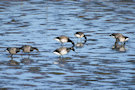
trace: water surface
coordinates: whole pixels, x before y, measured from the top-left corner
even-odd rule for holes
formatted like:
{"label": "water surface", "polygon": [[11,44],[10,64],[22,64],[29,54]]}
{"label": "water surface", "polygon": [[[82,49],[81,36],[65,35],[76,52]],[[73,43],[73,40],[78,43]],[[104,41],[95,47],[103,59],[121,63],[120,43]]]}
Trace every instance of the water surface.
{"label": "water surface", "polygon": [[[0,52],[0,86],[2,90],[2,88],[9,89],[21,90],[28,89],[40,89],[44,90],[55,89],[62,89],[93,90],[109,89],[120,90],[126,90],[130,89],[133,90],[135,87],[135,50],[135,39],[134,35],[135,19],[135,2],[131,0],[117,0],[115,1],[111,0],[104,1],[106,0],[91,0],[93,1],[87,0],[38,0],[40,1],[32,0],[0,0],[0,21],[1,19],[0,28],[0,45],[1,43]],[[65,35],[70,37],[77,45],[75,48],[76,52],[71,51],[66,55],[61,58],[54,54],[52,52],[56,49],[61,47],[61,44],[54,40],[53,38],[61,35]],[[19,52],[16,56],[15,54],[13,59],[9,57],[10,55],[5,51],[7,47],[20,47],[23,45],[31,45],[38,48],[40,51],[40,53],[35,52],[37,51],[32,52],[30,56],[26,54],[24,56],[22,52]],[[130,39],[125,46],[117,46],[117,48],[114,48],[115,40],[109,36],[112,33],[121,33],[130,38]],[[82,41],[75,38],[74,33],[78,31],[84,32],[88,39],[85,44],[83,38]],[[63,45],[66,47],[72,47],[72,44],[68,43]],[[17,65],[14,65],[13,61],[18,62]]]}

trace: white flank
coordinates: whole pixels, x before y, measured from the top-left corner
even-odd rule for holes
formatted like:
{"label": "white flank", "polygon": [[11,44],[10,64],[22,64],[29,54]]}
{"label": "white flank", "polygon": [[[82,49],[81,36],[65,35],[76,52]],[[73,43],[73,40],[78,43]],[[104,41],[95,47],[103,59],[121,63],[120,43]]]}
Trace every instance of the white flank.
{"label": "white flank", "polygon": [[120,38],[120,42],[124,42],[125,40],[125,38]]}
{"label": "white flank", "polygon": [[57,55],[61,55],[61,54],[57,52],[52,52]]}
{"label": "white flank", "polygon": [[114,38],[115,38],[115,36],[111,36]]}
{"label": "white flank", "polygon": [[67,51],[65,49],[61,51],[62,56],[63,55],[67,54]]}
{"label": "white flank", "polygon": [[75,34],[76,37],[80,38],[81,36],[79,34]]}
{"label": "white flank", "polygon": [[63,43],[67,42],[67,39],[61,39],[62,44]]}
{"label": "white flank", "polygon": [[128,41],[130,39],[128,38],[127,37],[125,41]]}
{"label": "white flank", "polygon": [[5,51],[9,53],[9,51],[7,50]]}
{"label": "white flank", "polygon": [[60,41],[60,40],[56,38],[54,40],[58,41],[59,43]]}

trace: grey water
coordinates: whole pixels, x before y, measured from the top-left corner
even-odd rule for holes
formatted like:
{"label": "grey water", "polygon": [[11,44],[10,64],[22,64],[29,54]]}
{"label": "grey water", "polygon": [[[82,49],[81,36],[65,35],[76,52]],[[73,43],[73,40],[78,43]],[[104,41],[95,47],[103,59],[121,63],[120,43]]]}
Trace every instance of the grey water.
{"label": "grey water", "polygon": [[[107,90],[111,89],[116,90],[135,90],[135,0],[0,0],[0,58],[0,89],[9,90],[65,90]],[[76,44],[75,48],[75,52],[71,51],[66,55],[60,57],[54,54],[53,51],[61,47],[60,43],[54,40],[54,38],[61,35],[65,35],[69,37]],[[40,53],[34,51],[30,53],[30,55],[20,52],[11,59],[10,54],[5,51],[7,47],[20,47],[23,45],[30,45],[39,49]],[[109,36],[112,33],[121,33],[126,36],[130,38],[128,42],[126,42],[125,46],[120,44],[120,42],[118,46],[115,46],[115,39]],[[74,35],[74,33],[79,31],[84,32],[88,39],[85,44],[83,39],[77,39]],[[72,47],[72,44],[66,43],[63,47]]]}

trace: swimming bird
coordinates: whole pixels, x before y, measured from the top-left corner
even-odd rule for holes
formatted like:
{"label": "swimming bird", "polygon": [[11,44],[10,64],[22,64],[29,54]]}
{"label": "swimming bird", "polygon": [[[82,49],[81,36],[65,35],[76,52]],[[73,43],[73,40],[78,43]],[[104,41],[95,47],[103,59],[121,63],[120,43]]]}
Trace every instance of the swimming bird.
{"label": "swimming bird", "polygon": [[73,45],[74,46],[75,45],[73,41],[70,39],[68,38],[70,37],[65,36],[61,36],[59,37],[55,37],[55,40],[62,43],[62,44],[67,42],[71,42]]}
{"label": "swimming bird", "polygon": [[109,36],[111,36],[116,39],[116,42],[120,41],[118,42],[124,42],[125,45],[126,40],[127,42],[129,38],[128,37],[123,35],[120,33],[114,33]]}
{"label": "swimming bird", "polygon": [[37,50],[39,52],[38,48],[30,46],[31,45],[25,45],[20,48],[21,49],[22,49],[24,53],[29,53],[33,51],[33,50]]}
{"label": "swimming bird", "polygon": [[5,50],[8,51],[11,55],[11,57],[21,51],[19,50],[21,49],[14,47],[10,47]]}
{"label": "swimming bird", "polygon": [[86,41],[87,39],[87,38],[83,32],[76,32],[74,35],[78,38],[83,38],[84,37]]}
{"label": "swimming bird", "polygon": [[60,48],[59,48],[53,51],[53,53],[57,55],[62,56],[66,54],[71,50],[75,51],[76,50],[72,47],[68,48],[66,47],[62,47]]}

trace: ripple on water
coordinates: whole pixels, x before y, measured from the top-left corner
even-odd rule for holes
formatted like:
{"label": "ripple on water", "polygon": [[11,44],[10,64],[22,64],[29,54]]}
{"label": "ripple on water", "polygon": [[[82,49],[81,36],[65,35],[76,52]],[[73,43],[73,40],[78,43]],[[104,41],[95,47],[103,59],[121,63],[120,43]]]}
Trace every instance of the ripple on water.
{"label": "ripple on water", "polygon": [[[56,89],[87,89],[85,90],[94,89],[135,89],[134,82],[134,61],[135,57],[134,52],[135,51],[134,44],[134,17],[135,9],[133,0],[128,0],[128,2],[122,0],[112,1],[113,0],[107,1],[80,0],[82,1],[74,0],[67,1],[59,0],[51,0],[47,1],[25,0],[18,1],[12,0],[1,0],[0,7],[0,11],[1,13],[0,18],[1,22],[0,43],[1,44],[0,51],[0,55],[1,59],[0,64],[0,74],[1,80],[0,89],[16,89],[14,90],[23,89],[46,89],[46,90],[51,88]],[[76,52],[70,52],[66,55],[60,57],[53,54],[53,51],[62,45],[58,42],[54,42],[54,38],[61,35],[69,36],[73,40],[76,45],[74,48]],[[14,55],[12,59],[9,54],[5,52],[7,47],[20,47],[23,45],[31,45],[39,49],[40,53],[38,53],[35,51],[29,54],[20,52],[16,55]],[[122,45],[116,47],[114,43],[115,40],[108,36],[112,33],[121,33],[131,38],[125,45],[123,48]],[[79,31],[84,32],[88,39],[85,43],[83,38],[82,40],[75,38],[74,33]],[[66,43],[62,46],[67,47],[73,46],[69,43]]]}

